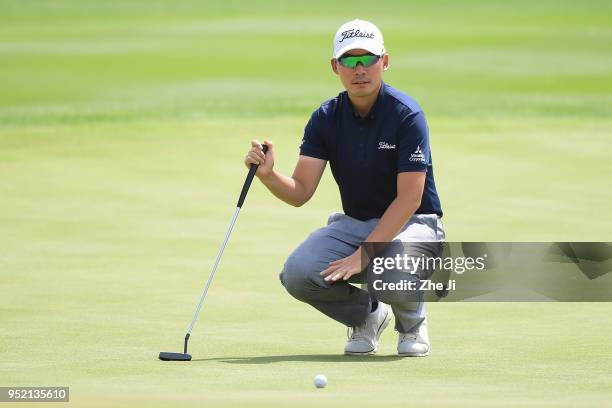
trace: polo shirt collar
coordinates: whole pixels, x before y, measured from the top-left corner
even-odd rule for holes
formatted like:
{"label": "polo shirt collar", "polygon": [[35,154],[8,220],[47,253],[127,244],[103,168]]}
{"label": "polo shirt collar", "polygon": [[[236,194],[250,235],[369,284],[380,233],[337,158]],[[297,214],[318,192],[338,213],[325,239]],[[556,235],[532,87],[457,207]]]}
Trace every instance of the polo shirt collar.
{"label": "polo shirt collar", "polygon": [[386,84],[381,80],[381,85],[379,91],[378,97],[366,117],[362,118],[360,116],[354,109],[348,98],[348,94],[347,93],[348,105],[350,109],[353,119],[371,120],[375,119],[377,115],[381,105],[383,104]]}

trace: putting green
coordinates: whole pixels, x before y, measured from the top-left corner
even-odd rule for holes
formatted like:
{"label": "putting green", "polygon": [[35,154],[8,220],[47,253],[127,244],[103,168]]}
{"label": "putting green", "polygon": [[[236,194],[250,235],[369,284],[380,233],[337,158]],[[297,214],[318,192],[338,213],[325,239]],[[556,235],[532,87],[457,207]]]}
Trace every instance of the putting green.
{"label": "putting green", "polygon": [[[402,2],[279,4],[275,2],[231,2],[220,4],[192,2],[6,2],[0,4],[0,297],[0,386],[70,386],[73,406],[258,406],[415,405],[436,407],[603,406],[612,398],[609,303],[465,303],[428,305],[433,354],[425,359],[394,358],[396,335],[390,328],[383,336],[379,355],[366,358],[343,357],[345,329],[288,296],[277,279],[285,257],[341,203],[328,171],[313,200],[299,210],[277,201],[256,181],[249,193],[190,343],[191,363],[158,362],[158,351],[181,351],[184,333],[234,207],[247,168],[240,164],[252,137],[275,141],[278,169],[291,173],[305,122],[318,103],[341,90],[328,65],[333,30],[350,17],[372,18],[384,32],[392,63],[385,80],[419,99],[429,117],[437,182],[445,212],[444,220],[449,240],[552,241],[612,241],[609,202],[612,67],[609,51],[611,10],[608,2],[429,2],[424,6]],[[329,387],[317,391],[311,381],[319,372],[327,375]]]}

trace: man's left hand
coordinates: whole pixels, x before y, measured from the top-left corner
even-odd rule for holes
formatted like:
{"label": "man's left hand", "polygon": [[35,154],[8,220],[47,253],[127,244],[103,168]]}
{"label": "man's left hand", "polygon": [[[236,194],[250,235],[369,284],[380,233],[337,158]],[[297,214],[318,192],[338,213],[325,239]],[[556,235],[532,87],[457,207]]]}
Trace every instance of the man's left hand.
{"label": "man's left hand", "polygon": [[321,272],[320,275],[325,277],[325,281],[330,282],[334,282],[341,279],[345,281],[349,280],[351,276],[361,273],[361,247],[349,256],[329,263],[329,267]]}

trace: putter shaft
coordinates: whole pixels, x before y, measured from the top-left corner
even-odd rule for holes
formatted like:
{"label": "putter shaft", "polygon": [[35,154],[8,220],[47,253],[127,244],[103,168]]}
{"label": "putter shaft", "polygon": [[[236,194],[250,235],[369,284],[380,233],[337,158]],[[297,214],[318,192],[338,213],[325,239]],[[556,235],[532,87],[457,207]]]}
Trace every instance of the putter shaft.
{"label": "putter shaft", "polygon": [[220,261],[221,257],[226,246],[240,210],[240,207],[236,206],[225,235],[212,267],[211,271],[205,286],[201,294],[198,304],[191,322],[187,330],[187,334],[185,340],[185,349],[186,351],[187,342],[189,337],[198,318],[201,309],[209,288],[212,282],[215,273]]}
{"label": "putter shaft", "polygon": [[[197,320],[207,294],[208,290],[211,285],[215,273],[236,221],[241,208],[246,198],[249,189],[258,167],[258,164],[252,164],[242,188],[236,207],[230,221],[220,248],[215,259],[205,286],[200,296],[199,301],[192,319],[187,331],[184,341],[184,354],[187,354],[188,342],[190,336]],[[268,146],[264,144],[263,149],[264,155],[268,150]]]}

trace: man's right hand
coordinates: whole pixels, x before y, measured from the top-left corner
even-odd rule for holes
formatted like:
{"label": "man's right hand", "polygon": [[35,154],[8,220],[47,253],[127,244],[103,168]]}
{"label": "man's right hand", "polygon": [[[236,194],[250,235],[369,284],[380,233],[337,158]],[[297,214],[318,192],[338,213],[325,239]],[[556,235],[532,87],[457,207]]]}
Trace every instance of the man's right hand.
{"label": "man's right hand", "polygon": [[244,162],[248,169],[253,164],[259,164],[256,174],[259,178],[268,176],[273,173],[274,159],[274,152],[273,143],[268,140],[264,140],[264,143],[269,147],[267,152],[264,156],[263,150],[263,146],[256,138],[251,141],[251,147],[246,156]]}
{"label": "man's right hand", "polygon": [[251,141],[251,148],[248,152],[244,161],[245,165],[249,168],[254,164],[259,164],[256,174],[260,180],[276,197],[289,204],[299,207],[308,201],[314,193],[321,178],[327,162],[326,160],[300,155],[298,162],[292,176],[289,177],[273,170],[274,162],[274,150],[273,143],[268,140],[264,140],[264,144],[268,146],[268,152],[264,155],[263,150],[263,146],[257,139]]}

